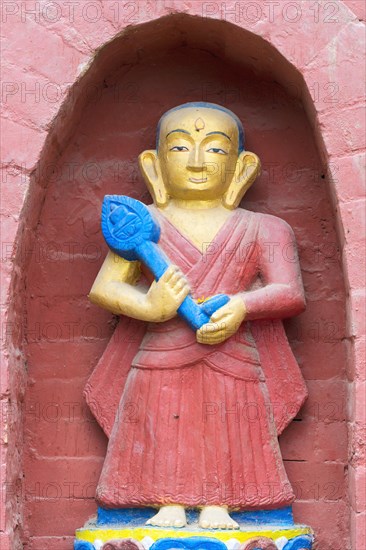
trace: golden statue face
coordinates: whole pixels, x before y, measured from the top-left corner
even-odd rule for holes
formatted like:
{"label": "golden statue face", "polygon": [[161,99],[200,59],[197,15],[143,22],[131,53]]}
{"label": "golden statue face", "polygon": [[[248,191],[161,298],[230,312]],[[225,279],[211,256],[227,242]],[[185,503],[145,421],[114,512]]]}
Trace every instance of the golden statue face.
{"label": "golden statue face", "polygon": [[166,189],[170,197],[178,199],[216,199],[224,195],[233,179],[238,159],[238,142],[239,138],[237,124],[228,114],[215,109],[198,107],[181,109],[166,116],[161,125],[158,156],[161,172]]}

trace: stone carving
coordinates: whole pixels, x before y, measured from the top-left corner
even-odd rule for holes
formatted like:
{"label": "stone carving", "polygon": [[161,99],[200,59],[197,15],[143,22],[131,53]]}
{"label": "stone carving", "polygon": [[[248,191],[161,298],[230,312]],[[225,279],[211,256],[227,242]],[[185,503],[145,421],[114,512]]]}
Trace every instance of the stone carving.
{"label": "stone carving", "polygon": [[95,546],[91,543],[86,541],[80,540],[75,540],[74,543],[74,550],[95,550]]}
{"label": "stone carving", "polygon": [[176,539],[169,538],[162,540],[158,541],[152,546],[150,550],[227,550],[226,545],[222,542],[211,538],[203,537],[190,537],[192,538]]}
{"label": "stone carving", "polygon": [[303,535],[290,539],[284,547],[283,550],[311,550],[313,541],[313,537],[310,535]]}
{"label": "stone carving", "polygon": [[109,541],[103,545],[102,550],[144,550],[144,547],[137,541],[135,541],[131,539],[126,539],[122,540],[113,540]]}
{"label": "stone carving", "polygon": [[[103,223],[103,231],[111,248],[90,293],[91,301],[122,316],[116,332],[89,381],[85,393],[89,405],[110,440],[97,491],[97,501],[101,507],[111,509],[152,506],[160,510],[146,523],[161,527],[185,527],[187,522],[185,508],[200,508],[199,526],[205,529],[235,529],[239,526],[229,515],[230,510],[276,509],[290,505],[294,498],[281,458],[277,437],[297,413],[306,396],[306,389],[280,320],[300,313],[304,307],[304,296],[294,236],[290,227],[282,220],[273,216],[251,212],[236,207],[260,171],[259,158],[244,149],[244,133],[241,123],[233,113],[219,106],[210,104],[186,104],[166,113],[160,121],[157,134],[157,149],[143,152],[139,159],[141,169],[155,204],[145,208],[145,224],[126,208],[126,198],[109,197],[106,201],[107,215]],[[128,240],[132,229],[144,232],[150,226],[149,247],[136,255],[136,248],[125,250],[119,246],[121,239]],[[194,311],[193,317],[185,311],[187,302]],[[114,225],[108,229],[105,221],[109,216]]]}
{"label": "stone carving", "polygon": [[277,546],[276,545],[273,541],[274,540],[267,538],[269,537],[258,537],[260,538],[251,539],[242,545],[241,544],[240,550],[278,550]]}

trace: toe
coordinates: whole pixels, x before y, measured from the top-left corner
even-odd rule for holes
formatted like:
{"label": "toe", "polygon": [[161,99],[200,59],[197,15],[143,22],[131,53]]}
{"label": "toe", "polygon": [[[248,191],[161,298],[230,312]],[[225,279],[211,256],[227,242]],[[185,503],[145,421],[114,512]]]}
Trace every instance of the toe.
{"label": "toe", "polygon": [[174,523],[174,527],[182,527],[184,526],[184,522],[181,520],[175,520]]}
{"label": "toe", "polygon": [[200,522],[201,527],[204,528],[208,528],[209,526],[209,524],[207,520],[204,520]]}

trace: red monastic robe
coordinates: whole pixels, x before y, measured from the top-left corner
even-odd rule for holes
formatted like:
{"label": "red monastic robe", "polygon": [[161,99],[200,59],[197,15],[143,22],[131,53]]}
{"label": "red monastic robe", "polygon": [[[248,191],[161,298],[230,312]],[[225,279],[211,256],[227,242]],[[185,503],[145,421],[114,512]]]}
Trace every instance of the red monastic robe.
{"label": "red monastic robe", "polygon": [[[283,466],[277,436],[295,416],[306,397],[306,390],[300,371],[290,348],[280,320],[262,314],[261,319],[243,322],[238,332],[221,344],[212,346],[197,343],[194,333],[179,316],[165,323],[148,324],[123,318],[88,383],[85,392],[90,407],[109,438],[108,449],[97,491],[97,500],[103,508],[112,508],[172,504],[181,504],[187,506],[226,505],[233,509],[257,509],[276,508],[290,504],[294,497]],[[155,207],[151,207],[161,226],[160,245],[173,263],[180,267],[190,282],[194,298],[209,297],[219,293],[234,295],[257,287],[259,279],[273,259],[260,248],[266,238],[270,241],[273,225],[292,239],[292,232],[283,220],[238,209],[231,215],[205,253],[201,252],[170,223]],[[293,284],[298,285],[297,266],[291,266],[282,253],[275,257],[277,272],[294,269]],[[281,317],[287,315],[285,294],[281,303]]]}

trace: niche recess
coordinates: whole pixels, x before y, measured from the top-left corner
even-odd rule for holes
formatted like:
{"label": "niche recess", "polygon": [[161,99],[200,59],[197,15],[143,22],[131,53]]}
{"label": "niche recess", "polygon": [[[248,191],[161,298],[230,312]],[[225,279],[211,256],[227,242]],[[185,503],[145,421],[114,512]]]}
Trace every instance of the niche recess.
{"label": "niche recess", "polygon": [[[319,546],[343,550],[348,519],[344,491],[344,470],[347,463],[347,437],[344,405],[345,391],[345,295],[329,189],[311,125],[312,104],[300,73],[266,41],[229,23],[184,15],[173,15],[129,29],[100,50],[82,78],[75,84],[55,122],[31,186],[26,217],[29,230],[23,238],[32,252],[26,272],[26,311],[25,334],[28,374],[25,398],[24,443],[24,548],[70,548],[73,533],[96,509],[93,497],[106,449],[106,438],[83,403],[82,392],[86,381],[112,335],[117,319],[88,302],[87,295],[107,251],[99,229],[100,207],[104,193],[126,194],[149,203],[149,197],[137,168],[137,154],[154,146],[156,124],[162,112],[186,101],[211,101],[232,109],[243,121],[246,132],[246,148],[260,155],[263,172],[243,201],[243,207],[280,216],[291,224],[297,237],[307,298],[307,312],[285,323],[288,335],[309,387],[310,398],[299,416],[280,439],[284,458],[298,497],[294,507],[296,521],[309,523],[317,532]],[[324,533],[322,525],[332,525],[332,529]]]}

